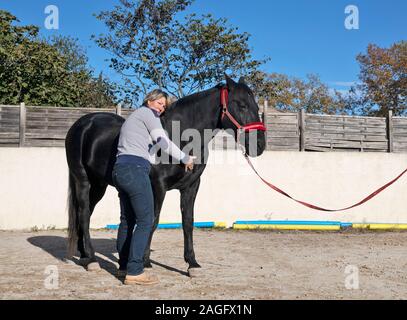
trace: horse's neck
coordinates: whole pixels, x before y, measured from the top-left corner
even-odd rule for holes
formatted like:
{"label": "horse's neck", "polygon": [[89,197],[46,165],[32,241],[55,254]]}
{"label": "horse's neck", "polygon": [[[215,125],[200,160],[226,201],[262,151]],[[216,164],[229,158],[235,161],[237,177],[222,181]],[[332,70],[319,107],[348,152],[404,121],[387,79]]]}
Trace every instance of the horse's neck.
{"label": "horse's neck", "polygon": [[172,122],[175,121],[180,121],[181,126],[181,130],[190,129],[195,129],[199,131],[202,136],[205,130],[213,130],[217,129],[218,122],[221,109],[219,100],[220,96],[219,90],[216,88],[212,88],[202,93],[200,97],[190,103],[177,106],[177,105],[166,115],[164,117],[164,125],[167,130],[171,130]]}

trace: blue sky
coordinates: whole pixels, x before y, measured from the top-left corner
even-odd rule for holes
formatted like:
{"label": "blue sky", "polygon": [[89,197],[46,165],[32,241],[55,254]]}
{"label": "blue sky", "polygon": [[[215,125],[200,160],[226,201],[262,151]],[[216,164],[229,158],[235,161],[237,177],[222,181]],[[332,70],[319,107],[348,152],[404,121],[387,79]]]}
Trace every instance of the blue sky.
{"label": "blue sky", "polygon": [[[247,32],[251,34],[250,44],[255,58],[271,57],[272,61],[263,67],[263,71],[284,73],[289,75],[303,78],[309,73],[317,73],[331,88],[346,89],[348,84],[357,81],[359,68],[355,58],[358,53],[364,52],[369,43],[374,43],[385,47],[401,40],[407,40],[407,0],[252,0],[248,1],[236,0],[195,0],[194,4],[187,10],[198,14],[211,13],[216,17],[226,17],[231,25],[238,27],[241,32]],[[103,10],[110,10],[119,1],[113,0],[1,0],[0,8],[11,12],[20,19],[22,24],[35,24],[41,26],[41,34],[45,36],[56,34],[69,35],[79,38],[80,42],[87,50],[90,64],[97,72],[101,71],[113,79],[118,79],[113,70],[109,70],[106,60],[110,55],[99,47],[90,39],[91,35],[105,32],[104,26],[92,15]],[[44,10],[47,5],[57,5],[60,12],[59,30],[47,30],[44,26],[45,15]],[[349,5],[356,5],[359,10],[359,30],[347,30],[344,25],[346,16],[345,7]]]}

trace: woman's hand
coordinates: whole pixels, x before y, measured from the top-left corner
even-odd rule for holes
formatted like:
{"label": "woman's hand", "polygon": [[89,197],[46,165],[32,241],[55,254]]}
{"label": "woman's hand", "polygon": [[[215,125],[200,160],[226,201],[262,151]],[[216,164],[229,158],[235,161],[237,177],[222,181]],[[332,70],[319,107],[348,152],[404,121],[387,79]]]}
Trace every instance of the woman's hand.
{"label": "woman's hand", "polygon": [[191,170],[193,170],[194,162],[194,160],[198,157],[194,156],[189,156],[189,160],[185,165],[185,172],[187,172],[189,170],[193,171]]}

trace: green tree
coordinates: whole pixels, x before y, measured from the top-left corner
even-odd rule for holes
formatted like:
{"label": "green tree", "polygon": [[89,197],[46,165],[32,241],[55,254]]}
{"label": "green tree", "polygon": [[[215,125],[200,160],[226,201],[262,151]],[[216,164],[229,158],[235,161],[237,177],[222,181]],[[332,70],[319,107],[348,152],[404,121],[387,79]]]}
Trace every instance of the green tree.
{"label": "green tree", "polygon": [[50,37],[47,41],[48,43],[58,50],[61,55],[67,58],[67,67],[70,72],[79,72],[83,71],[88,72],[90,71],[88,67],[88,59],[86,50],[79,44],[78,38],[74,38],[70,36],[55,35]]}
{"label": "green tree", "polygon": [[107,107],[111,107],[115,105],[119,100],[115,97],[118,93],[118,89],[117,85],[113,83],[107,78],[103,76],[102,71],[97,78],[92,78],[91,80],[84,84],[83,91],[80,101],[80,107],[91,107],[96,108]]}
{"label": "green tree", "polygon": [[209,15],[198,17],[192,14],[182,18],[178,15],[191,4],[191,0],[163,0],[159,1],[149,0],[120,0],[120,4],[111,11],[103,11],[96,17],[106,24],[110,32],[95,38],[99,46],[111,52],[115,56],[111,60],[111,67],[123,76],[128,89],[126,93],[133,96],[133,100],[137,100],[138,93],[145,93],[153,87],[157,86],[167,91],[177,97],[181,97],[192,92],[205,89],[210,84],[223,80],[224,72],[237,76],[253,72],[265,61],[253,59],[248,45],[249,33],[238,33],[236,28],[228,26],[226,18],[216,19]]}
{"label": "green tree", "polygon": [[88,59],[86,50],[79,44],[78,39],[68,36],[54,36],[47,40],[48,43],[58,50],[59,53],[67,59],[67,63],[66,67],[69,72],[69,76],[73,85],[73,89],[77,94],[77,99],[76,106],[81,107],[92,107],[96,108],[101,107],[111,107],[117,103],[116,92],[117,94],[117,85],[113,83],[101,73],[96,78],[93,71],[88,65]]}
{"label": "green tree", "polygon": [[305,80],[299,79],[294,77],[290,77],[284,74],[274,73],[269,74],[259,71],[252,74],[248,80],[258,98],[260,103],[267,99],[270,106],[278,110],[283,111],[295,112],[302,108],[308,113],[343,114],[347,112],[346,106],[346,99],[342,94],[335,90],[331,90],[328,86],[321,82],[318,76],[310,73]]}
{"label": "green tree", "polygon": [[364,114],[379,116],[386,116],[389,110],[393,110],[395,115],[403,115],[407,114],[407,41],[402,41],[394,44],[389,48],[382,48],[376,45],[372,44],[368,46],[366,54],[358,54],[357,59],[360,65],[360,73],[359,77],[362,83],[352,90],[359,92],[359,107]]}
{"label": "green tree", "polygon": [[0,11],[0,102],[14,104],[21,102],[30,102],[34,104],[41,103],[45,100],[51,104],[60,102],[60,96],[55,94],[54,89],[55,85],[60,84],[62,79],[67,75],[65,68],[66,60],[53,48],[44,42],[37,40],[38,32],[38,27],[30,25],[28,26],[14,26],[13,23],[18,21],[15,16],[5,11]]}
{"label": "green tree", "polygon": [[0,104],[17,104],[24,101],[27,105],[76,106],[88,106],[90,100],[86,100],[92,90],[99,90],[92,93],[109,94],[102,99],[95,99],[95,101],[103,101],[110,106],[114,103],[114,97],[111,93],[110,87],[100,91],[100,84],[109,85],[107,80],[93,79],[91,71],[87,69],[80,51],[74,42],[62,38],[55,42],[42,39],[38,36],[38,27],[32,25],[24,26],[14,25],[20,21],[9,12],[0,10]]}

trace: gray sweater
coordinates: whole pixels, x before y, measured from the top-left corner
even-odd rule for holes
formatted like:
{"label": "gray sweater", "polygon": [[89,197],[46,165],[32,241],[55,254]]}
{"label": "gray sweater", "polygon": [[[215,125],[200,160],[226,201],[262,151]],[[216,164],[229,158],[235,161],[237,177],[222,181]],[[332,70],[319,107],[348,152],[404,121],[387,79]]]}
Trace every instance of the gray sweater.
{"label": "gray sweater", "polygon": [[161,124],[159,113],[145,105],[133,111],[123,124],[121,128],[119,139],[117,156],[124,155],[133,155],[144,158],[152,164],[156,164],[156,152],[160,149],[170,155],[177,160],[186,163],[189,161],[189,156],[180,150],[168,137]]}

